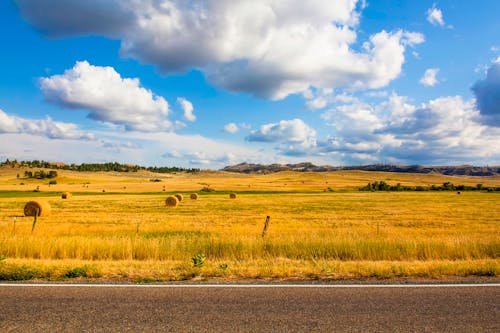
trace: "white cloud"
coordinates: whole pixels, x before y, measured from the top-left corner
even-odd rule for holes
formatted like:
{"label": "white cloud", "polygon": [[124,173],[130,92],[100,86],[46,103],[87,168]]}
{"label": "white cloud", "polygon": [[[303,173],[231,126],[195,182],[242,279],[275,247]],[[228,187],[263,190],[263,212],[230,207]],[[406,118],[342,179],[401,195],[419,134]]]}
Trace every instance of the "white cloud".
{"label": "white cloud", "polygon": [[[157,66],[162,72],[177,72],[196,68],[202,70],[212,83],[229,90],[247,92],[257,96],[281,100],[290,94],[305,92],[310,87],[331,87],[357,89],[381,88],[399,76],[405,59],[405,48],[424,42],[423,34],[404,31],[381,31],[372,35],[364,44],[363,50],[356,51],[354,45],[358,42],[356,31],[365,1],[349,0],[332,1],[314,0],[305,2],[301,0],[276,1],[268,0],[242,1],[228,1],[212,0],[198,1],[116,0],[83,2],[79,0],[67,0],[63,6],[54,6],[54,0],[39,0],[35,3],[27,0],[17,0],[18,5],[25,18],[38,29],[52,36],[97,34],[121,40],[121,54],[126,57],[132,57]],[[88,13],[92,11],[92,17],[109,16],[109,20],[90,20]]]}
{"label": "white cloud", "polygon": [[229,123],[224,126],[224,131],[227,133],[233,134],[237,133],[240,129],[238,125],[234,123]]}
{"label": "white cloud", "polygon": [[432,8],[428,9],[427,14],[427,21],[434,25],[444,26],[445,24],[443,17],[442,11],[436,7],[436,3],[435,5],[434,3]]}
{"label": "white cloud", "polygon": [[307,153],[316,146],[316,131],[305,123],[300,119],[295,119],[291,120],[283,120],[277,123],[264,124],[257,130],[253,131],[248,135],[247,140],[253,142],[265,142],[280,143],[279,150],[286,154],[292,155],[305,154]]}
{"label": "white cloud", "polygon": [[500,155],[500,147],[494,142],[500,142],[500,129],[484,126],[479,123],[479,111],[475,108],[474,101],[464,101],[460,96],[451,96],[436,99],[419,108],[415,108],[408,118],[397,127],[388,127],[380,132],[391,133],[403,143],[397,150],[387,150],[385,153],[405,161],[418,161],[422,163],[476,163],[481,160],[485,164],[498,162]]}
{"label": "white cloud", "polygon": [[9,115],[0,109],[0,134],[11,133],[26,134],[46,137],[52,139],[62,139],[85,140],[93,140],[96,138],[93,134],[81,131],[76,124],[54,121],[49,117],[40,120],[30,119]]}
{"label": "white cloud", "polygon": [[[271,163],[276,160],[275,154],[257,149],[244,142],[239,144],[207,138],[199,135],[182,135],[171,132],[160,132],[148,133],[135,131],[123,132],[109,131],[97,131],[93,134],[99,139],[87,140],[77,140],[66,138],[59,138],[55,140],[46,136],[38,136],[38,134],[14,132],[0,132],[0,158],[14,158],[20,160],[30,160],[43,158],[48,161],[62,161],[68,163],[115,162],[157,166],[164,165],[187,167],[220,168],[230,164],[240,163],[246,161],[253,163]],[[0,114],[1,125],[4,119]]]}
{"label": "white cloud", "polygon": [[[163,164],[185,166],[201,166],[204,168],[219,168],[227,165],[250,161],[255,163],[259,161],[264,161],[268,162],[272,161],[272,156],[245,144],[237,144],[221,140],[217,140],[197,135],[180,135],[172,132],[166,133],[144,133],[130,132],[125,134],[128,139],[137,140],[143,144],[140,145],[149,148],[143,149],[144,159],[151,161],[156,164],[160,163]],[[161,151],[161,156],[156,154]]]}
{"label": "white cloud", "polygon": [[196,116],[193,114],[194,110],[194,108],[191,102],[186,99],[182,97],[178,97],[180,98],[177,98],[177,101],[180,105],[183,110],[185,119],[189,121],[193,122],[196,120]]}
{"label": "white cloud", "polygon": [[19,133],[9,133],[5,134],[1,134],[0,147],[1,154],[7,158],[15,158],[19,160],[38,160],[42,157],[45,161],[59,161],[67,163],[93,163],[109,162],[132,163],[145,165],[146,161],[142,157],[144,149],[137,144],[126,140],[113,138],[90,140],[76,140],[64,138],[55,139],[44,136],[34,136],[33,134]]}
{"label": "white cloud", "polygon": [[162,131],[173,129],[173,125],[167,118],[170,112],[168,103],[163,97],[155,95],[149,90],[142,87],[138,78],[123,78],[111,67],[94,66],[85,61],[76,62],[74,67],[65,71],[63,75],[54,75],[50,77],[40,79],[40,87],[48,101],[66,107],[78,109],[85,109],[89,111],[89,118],[121,126],[126,130],[134,130],[146,132]]}
{"label": "white cloud", "polygon": [[394,93],[386,101],[373,105],[360,102],[338,106],[325,112],[322,117],[332,128],[332,132],[327,138],[319,139],[314,154],[328,156],[347,164],[369,163],[386,161],[392,163],[415,164],[498,164],[500,160],[500,146],[494,142],[500,142],[500,128],[480,124],[481,116],[473,101],[465,101],[459,96],[442,97],[428,102],[418,107],[409,103],[408,98]]}
{"label": "white cloud", "polygon": [[431,68],[426,70],[423,76],[419,81],[419,83],[425,86],[431,87],[436,85],[439,82],[436,77],[439,71],[439,69],[437,68]]}
{"label": "white cloud", "polygon": [[356,132],[356,135],[363,135],[366,133],[370,133],[382,126],[381,122],[377,114],[377,111],[369,104],[359,102],[359,103],[341,105],[325,112],[321,116],[326,122],[335,127],[336,133],[346,137],[353,136]]}
{"label": "white cloud", "polygon": [[[339,103],[353,103],[357,101],[356,97],[343,91],[343,92],[335,94],[333,89],[325,88],[321,89],[308,89],[306,96],[308,97],[305,106],[310,110],[318,110],[323,109],[330,105],[333,105]],[[367,94],[374,93],[373,91],[364,93]]]}
{"label": "white cloud", "polygon": [[380,90],[378,91],[369,91],[364,94],[365,96],[373,98],[385,98],[389,95],[387,91],[385,90]]}
{"label": "white cloud", "polygon": [[229,165],[235,163],[237,156],[231,153],[219,153],[215,155],[210,154],[205,151],[198,151],[182,153],[178,151],[174,150],[174,151],[166,153],[162,155],[165,158],[169,158],[182,159],[186,161],[191,165],[208,167],[208,166],[216,164],[221,165]]}
{"label": "white cloud", "polygon": [[310,110],[317,110],[325,108],[327,106],[328,102],[326,98],[320,96],[320,97],[315,98],[310,100],[306,102],[306,107]]}

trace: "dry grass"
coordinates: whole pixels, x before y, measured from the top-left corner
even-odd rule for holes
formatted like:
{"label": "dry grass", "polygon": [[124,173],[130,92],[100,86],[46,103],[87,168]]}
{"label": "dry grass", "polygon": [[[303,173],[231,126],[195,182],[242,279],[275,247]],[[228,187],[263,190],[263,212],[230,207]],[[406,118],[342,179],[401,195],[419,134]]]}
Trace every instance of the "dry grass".
{"label": "dry grass", "polygon": [[[500,197],[497,193],[468,193],[458,196],[453,193],[354,193],[240,195],[238,201],[228,200],[226,195],[206,195],[202,201],[189,201],[165,215],[162,195],[100,195],[77,197],[70,201],[59,201],[54,198],[46,198],[53,205],[53,214],[41,219],[35,233],[30,233],[31,219],[18,216],[22,209],[22,198],[4,199],[1,203],[0,253],[11,260],[38,260],[56,265],[58,261],[77,260],[88,262],[101,262],[99,271],[112,275],[115,271],[106,269],[104,261],[115,268],[125,262],[137,262],[137,266],[158,265],[175,271],[162,276],[158,271],[155,278],[174,279],[191,274],[191,256],[201,252],[208,257],[201,274],[208,276],[217,271],[218,263],[226,263],[231,270],[224,273],[227,278],[308,278],[368,276],[433,276],[475,274],[497,275],[499,270],[500,242],[497,236],[500,230],[500,220],[497,209]],[[260,236],[266,215],[272,216],[265,239]],[[123,266],[121,276],[139,277],[139,273]],[[16,230],[13,225],[12,216],[17,216]],[[396,267],[396,273],[392,273],[392,267]],[[135,230],[140,222],[140,231]]]}
{"label": "dry grass", "polygon": [[[224,279],[268,278],[307,279],[376,277],[383,278],[405,277],[498,276],[500,269],[500,216],[498,212],[500,193],[464,192],[459,196],[454,192],[323,192],[324,179],[329,179],[326,185],[335,188],[334,177],[340,185],[339,174],[285,174],[258,176],[208,173],[204,179],[201,175],[172,175],[167,186],[175,190],[198,189],[208,183],[213,188],[228,192],[201,194],[202,200],[186,200],[174,210],[165,210],[165,193],[136,193],[140,188],[151,189],[149,173],[144,179],[124,176],[105,186],[110,192],[126,183],[130,193],[99,193],[103,185],[96,186],[92,193],[81,185],[62,184],[52,185],[51,190],[61,191],[64,186],[78,186],[80,194],[69,200],[60,200],[56,191],[35,193],[52,206],[52,214],[39,219],[36,230],[32,233],[32,218],[23,216],[23,207],[30,192],[5,194],[0,202],[0,255],[8,258],[0,262],[0,279],[42,278],[53,279],[81,276],[88,278],[122,278],[140,281],[219,278]],[[374,179],[395,182],[407,177],[407,185],[431,184],[435,176],[416,175],[412,184],[410,175],[384,174],[385,178],[365,173],[353,172],[345,175],[345,188],[355,177],[361,186]],[[469,177],[451,181],[457,184],[483,184],[493,186],[498,184],[498,178],[477,179]],[[227,194],[248,182],[256,193],[238,192],[238,200],[230,200]],[[202,268],[193,267],[191,257],[203,253],[207,258]],[[266,237],[261,236],[266,215],[271,217]],[[285,183],[296,191],[274,192]],[[434,183],[439,184],[450,177],[442,177]],[[0,176],[0,186],[6,186]],[[106,175],[108,181],[115,175]],[[9,185],[12,190],[19,185]]]}
{"label": "dry grass", "polygon": [[[206,171],[194,174],[179,173],[175,174],[158,174],[142,171],[136,173],[100,172],[78,172],[58,170],[57,184],[48,186],[48,181],[33,179],[16,179],[17,174],[22,175],[27,169],[0,168],[0,190],[7,190],[30,191],[39,186],[42,192],[86,192],[90,193],[101,192],[103,188],[108,192],[120,192],[124,193],[137,192],[162,192],[164,187],[170,189],[181,192],[196,192],[208,184],[215,190],[240,192],[245,191],[279,191],[283,192],[312,191],[322,192],[330,187],[335,190],[353,190],[373,181],[385,181],[390,184],[400,183],[408,186],[441,184],[447,182],[474,186],[479,183],[489,186],[500,186],[500,177],[447,176],[434,174],[418,174],[396,173],[353,171],[345,171],[322,173],[302,173],[286,172],[264,175],[249,175],[224,172]],[[162,181],[157,183],[149,181],[154,178]]]}

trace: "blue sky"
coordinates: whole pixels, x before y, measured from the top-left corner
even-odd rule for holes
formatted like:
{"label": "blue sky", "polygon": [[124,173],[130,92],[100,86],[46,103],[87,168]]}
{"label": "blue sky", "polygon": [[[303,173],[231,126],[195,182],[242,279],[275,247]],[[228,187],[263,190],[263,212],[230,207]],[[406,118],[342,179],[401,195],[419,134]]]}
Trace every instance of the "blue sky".
{"label": "blue sky", "polygon": [[500,2],[494,0],[456,1],[268,0],[239,1],[111,0],[7,0],[0,4],[0,159],[39,159],[71,163],[116,161],[144,165],[217,168],[246,161],[254,163],[291,163],[310,161],[316,164],[345,165],[384,163],[433,165],[467,164],[500,165]]}

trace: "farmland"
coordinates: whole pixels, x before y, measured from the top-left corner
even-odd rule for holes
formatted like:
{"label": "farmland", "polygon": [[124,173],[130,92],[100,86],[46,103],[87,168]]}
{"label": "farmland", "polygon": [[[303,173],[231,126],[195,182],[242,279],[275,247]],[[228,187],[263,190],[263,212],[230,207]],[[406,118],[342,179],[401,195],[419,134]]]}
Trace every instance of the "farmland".
{"label": "farmland", "polygon": [[[283,172],[266,175],[248,175],[218,172],[158,174],[142,171],[136,173],[59,171],[56,184],[49,185],[47,180],[17,178],[23,170],[2,168],[0,174],[0,278],[11,280],[34,279],[59,280],[78,278],[108,280],[126,280],[139,282],[189,280],[298,279],[393,278],[443,278],[473,276],[498,276],[500,271],[500,192],[466,191],[459,194],[453,191],[395,192],[361,192],[357,189],[373,180],[408,186],[428,186],[447,182],[468,185],[500,186],[500,177],[453,177],[440,175],[349,171],[321,173],[305,173]],[[33,231],[33,217],[23,217],[23,205],[31,199],[43,199],[53,208],[51,214],[39,218]],[[185,196],[177,207],[165,207],[165,197],[181,192]],[[261,234],[267,215],[270,221],[266,235]],[[62,191],[69,191],[74,195],[68,199],[61,199]],[[198,200],[191,200],[188,194],[198,192]],[[238,194],[235,199],[228,198],[231,192]]]}

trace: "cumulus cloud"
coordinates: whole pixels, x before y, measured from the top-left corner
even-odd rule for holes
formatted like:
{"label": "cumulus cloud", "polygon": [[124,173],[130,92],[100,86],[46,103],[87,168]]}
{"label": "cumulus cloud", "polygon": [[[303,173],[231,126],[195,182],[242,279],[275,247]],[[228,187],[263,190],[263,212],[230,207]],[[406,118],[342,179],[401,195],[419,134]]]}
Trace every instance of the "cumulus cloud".
{"label": "cumulus cloud", "polygon": [[[127,133],[127,137],[131,138],[135,138],[141,141],[143,146],[148,147],[148,149],[144,149],[153,161],[164,160],[161,162],[175,165],[188,166],[201,166],[207,168],[223,167],[229,164],[234,164],[246,161],[250,161],[254,163],[269,163],[274,159],[269,154],[246,145],[212,139],[198,135],[182,135],[171,132],[169,133],[146,133],[142,134],[134,133]],[[163,152],[160,156],[156,156],[156,152]]]}
{"label": "cumulus cloud", "polygon": [[162,155],[162,157],[167,158],[182,159],[188,161],[190,165],[203,166],[207,166],[216,164],[221,165],[229,165],[234,163],[236,155],[231,153],[220,153],[212,154],[205,151],[181,152],[177,150],[173,150]]}
{"label": "cumulus cloud", "polygon": [[[310,110],[318,110],[323,109],[330,105],[341,103],[352,103],[358,100],[354,95],[349,94],[345,92],[338,93],[334,93],[334,89],[327,89],[323,88],[323,89],[316,90],[308,89],[306,93],[302,95],[307,99],[305,106]],[[380,95],[380,92],[371,91],[364,94],[369,95],[375,96],[378,92]]]}
{"label": "cumulus cloud", "polygon": [[380,150],[382,149],[384,140],[383,135],[376,134],[375,132],[383,127],[383,121],[375,108],[368,104],[360,101],[356,101],[353,103],[340,105],[325,112],[321,116],[332,128],[331,134],[326,138],[318,141],[318,152],[336,156],[347,164],[354,163],[354,164],[372,162],[374,158],[378,158]]}
{"label": "cumulus cloud", "polygon": [[264,124],[257,130],[251,132],[247,137],[247,141],[260,142],[280,143],[279,150],[285,154],[294,155],[310,153],[312,149],[316,146],[316,131],[305,123],[300,119],[297,118],[292,120],[283,120],[277,123]]}
{"label": "cumulus cloud", "polygon": [[[92,1],[68,0],[63,7],[54,5],[55,0],[16,0],[23,15],[29,22],[49,36],[95,34],[121,40],[121,54],[126,57],[132,57],[157,66],[163,72],[177,72],[195,68],[202,70],[211,83],[233,91],[246,92],[260,97],[281,99],[291,94],[303,92],[310,87],[332,87],[356,89],[377,88],[383,87],[400,75],[405,58],[405,48],[424,42],[423,34],[399,30],[390,32],[381,31],[372,35],[365,41],[358,41],[356,31],[364,1],[352,0],[331,1],[321,0],[304,1],[298,0],[276,1],[266,0],[244,1],[228,1],[212,0],[198,1],[166,0],[126,0]],[[95,20],[96,15],[106,17],[101,20]],[[356,44],[363,44],[363,49],[356,49]]]}
{"label": "cumulus cloud", "polygon": [[500,127],[500,58],[495,61],[488,70],[485,79],[477,81],[473,86],[472,90],[475,94],[477,106],[481,114],[481,121],[486,124]]}
{"label": "cumulus cloud", "polygon": [[85,61],[78,61],[73,68],[67,70],[61,75],[55,75],[40,79],[40,87],[46,99],[50,102],[65,107],[77,109],[84,109],[89,111],[88,118],[121,126],[126,130],[133,130],[147,132],[169,130],[173,129],[173,125],[167,118],[170,112],[168,103],[163,97],[155,95],[149,90],[142,87],[138,78],[123,78],[111,67],[94,66]]}
{"label": "cumulus cloud", "polygon": [[325,98],[321,96],[310,100],[306,102],[306,107],[310,110],[317,110],[325,108],[328,104],[328,100]]}
{"label": "cumulus cloud", "polygon": [[332,134],[325,139],[318,140],[317,153],[323,153],[340,159],[345,163],[367,163],[385,161],[393,163],[415,164],[434,164],[477,163],[481,161],[486,164],[497,163],[500,159],[500,147],[494,142],[500,142],[500,129],[483,125],[479,122],[480,115],[473,101],[466,101],[458,96],[440,97],[418,107],[410,103],[407,97],[397,95],[393,93],[386,101],[373,105],[360,102],[339,106],[324,113],[322,117],[332,126]]}
{"label": "cumulus cloud", "polygon": [[421,163],[472,163],[479,160],[487,161],[494,161],[500,154],[500,148],[495,144],[500,138],[500,130],[482,125],[479,121],[479,111],[475,108],[474,101],[464,101],[460,96],[449,96],[429,101],[426,105],[415,109],[406,120],[401,123],[399,127],[388,127],[380,132],[392,133],[397,139],[401,140],[401,146],[393,150],[388,149],[384,152],[405,161],[417,160]]}
{"label": "cumulus cloud", "polygon": [[423,76],[419,81],[419,83],[425,86],[431,87],[436,85],[439,82],[436,77],[439,71],[439,69],[437,68],[431,68],[426,70]]}
{"label": "cumulus cloud", "polygon": [[189,121],[193,122],[196,120],[196,116],[193,114],[194,110],[194,108],[191,102],[186,99],[182,97],[178,97],[177,100],[183,110],[184,114],[184,118]]}
{"label": "cumulus cloud", "polygon": [[233,134],[237,133],[240,129],[238,125],[234,123],[229,123],[224,126],[224,132],[228,133]]}
{"label": "cumulus cloud", "polygon": [[428,9],[427,14],[427,21],[434,25],[444,26],[445,24],[443,17],[442,11],[436,7],[436,4],[433,4],[433,7]]}
{"label": "cumulus cloud", "polygon": [[94,140],[96,138],[93,134],[81,131],[76,124],[55,121],[48,117],[44,119],[30,119],[9,115],[0,109],[0,134],[12,133],[42,136],[52,139],[90,140]]}

